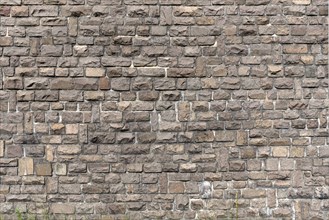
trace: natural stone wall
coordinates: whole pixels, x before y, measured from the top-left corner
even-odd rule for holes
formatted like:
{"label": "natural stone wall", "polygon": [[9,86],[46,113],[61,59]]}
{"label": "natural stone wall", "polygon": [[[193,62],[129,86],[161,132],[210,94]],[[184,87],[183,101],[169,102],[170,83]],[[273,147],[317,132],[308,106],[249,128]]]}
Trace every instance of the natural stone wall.
{"label": "natural stone wall", "polygon": [[197,219],[242,218],[328,219],[329,213],[328,66],[328,4],[327,0],[0,0],[0,146],[0,219],[14,217],[16,209],[30,216],[56,215],[58,220],[65,217],[92,219]]}

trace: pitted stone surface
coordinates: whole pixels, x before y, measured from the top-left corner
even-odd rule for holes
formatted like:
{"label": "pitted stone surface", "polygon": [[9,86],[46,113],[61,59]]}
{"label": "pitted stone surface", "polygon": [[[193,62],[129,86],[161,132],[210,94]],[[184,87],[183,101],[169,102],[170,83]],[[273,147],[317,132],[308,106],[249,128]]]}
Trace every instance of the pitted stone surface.
{"label": "pitted stone surface", "polygon": [[323,0],[0,0],[0,218],[13,219],[16,209],[42,220],[45,212],[57,219],[226,219],[230,218],[261,219],[328,219],[329,152],[328,29],[328,2]]}

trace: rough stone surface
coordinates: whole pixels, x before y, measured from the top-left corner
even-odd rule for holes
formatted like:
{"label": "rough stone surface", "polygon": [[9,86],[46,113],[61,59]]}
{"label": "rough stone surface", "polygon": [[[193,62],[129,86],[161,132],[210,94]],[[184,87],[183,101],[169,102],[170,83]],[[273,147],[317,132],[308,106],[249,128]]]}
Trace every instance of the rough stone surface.
{"label": "rough stone surface", "polygon": [[44,212],[50,213],[49,219],[239,219],[329,219],[329,154],[328,25],[328,2],[324,0],[0,0],[0,219],[15,219],[15,210],[20,210],[26,218],[45,219]]}

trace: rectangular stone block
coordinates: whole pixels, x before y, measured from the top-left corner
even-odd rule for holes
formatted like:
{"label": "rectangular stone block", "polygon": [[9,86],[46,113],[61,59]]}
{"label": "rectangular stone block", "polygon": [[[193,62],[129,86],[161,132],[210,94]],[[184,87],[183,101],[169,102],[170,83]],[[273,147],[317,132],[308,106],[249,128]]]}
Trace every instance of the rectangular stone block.
{"label": "rectangular stone block", "polygon": [[114,111],[112,112],[101,112],[101,120],[104,122],[121,122],[122,120],[122,112]]}
{"label": "rectangular stone block", "polygon": [[36,17],[53,17],[58,16],[58,10],[59,12],[58,6],[53,6],[47,5],[49,6],[30,6],[30,15]]}
{"label": "rectangular stone block", "polygon": [[33,175],[34,169],[33,159],[28,157],[24,157],[19,159],[18,168],[18,173],[20,176],[27,175]]}
{"label": "rectangular stone block", "polygon": [[74,214],[75,212],[75,206],[71,204],[66,203],[60,204],[62,203],[54,203],[56,204],[51,204],[50,208],[50,212],[56,214]]}
{"label": "rectangular stone block", "polygon": [[43,163],[37,163],[35,167],[37,177],[38,176],[51,176],[52,174],[52,169],[51,164],[47,162],[48,163],[41,162]]}
{"label": "rectangular stone block", "polygon": [[0,46],[9,46],[13,45],[13,38],[11,37],[0,37]]}
{"label": "rectangular stone block", "polygon": [[101,77],[105,76],[105,69],[103,68],[86,68],[86,72],[85,73],[87,77]]}
{"label": "rectangular stone block", "polygon": [[0,157],[3,157],[4,155],[5,142],[2,140],[0,140]]}
{"label": "rectangular stone block", "polygon": [[30,48],[28,47],[5,47],[3,51],[3,55],[6,56],[27,56],[29,54]]}
{"label": "rectangular stone block", "polygon": [[289,54],[297,54],[306,53],[308,52],[308,48],[307,44],[292,44],[288,45],[285,45],[283,48],[283,52]]}
{"label": "rectangular stone block", "polygon": [[58,154],[69,155],[79,154],[81,151],[81,146],[77,145],[60,145],[59,147],[58,145],[57,152]]}
{"label": "rectangular stone block", "polygon": [[11,7],[11,16],[14,17],[27,17],[29,14],[29,8],[26,6],[15,6]]}
{"label": "rectangular stone block", "polygon": [[129,67],[131,64],[131,60],[127,58],[119,57],[102,57],[101,60],[101,62],[103,66],[118,67]]}
{"label": "rectangular stone block", "polygon": [[0,5],[20,5],[21,4],[21,0],[0,0]]}
{"label": "rectangular stone block", "polygon": [[78,19],[75,17],[70,17],[69,16],[68,21],[69,33],[68,31],[69,36],[77,36],[78,28]]}
{"label": "rectangular stone block", "polygon": [[309,5],[311,2],[311,0],[293,0],[292,2],[297,5]]}

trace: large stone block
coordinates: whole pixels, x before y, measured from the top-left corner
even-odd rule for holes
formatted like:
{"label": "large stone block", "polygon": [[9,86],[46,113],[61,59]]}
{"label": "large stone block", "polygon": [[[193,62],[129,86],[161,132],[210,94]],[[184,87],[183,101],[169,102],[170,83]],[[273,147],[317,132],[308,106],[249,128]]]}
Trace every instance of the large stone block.
{"label": "large stone block", "polygon": [[18,166],[19,170],[18,168],[18,173],[20,176],[27,175],[33,175],[34,171],[34,169],[33,158],[25,157],[24,157],[20,159],[19,160]]}

